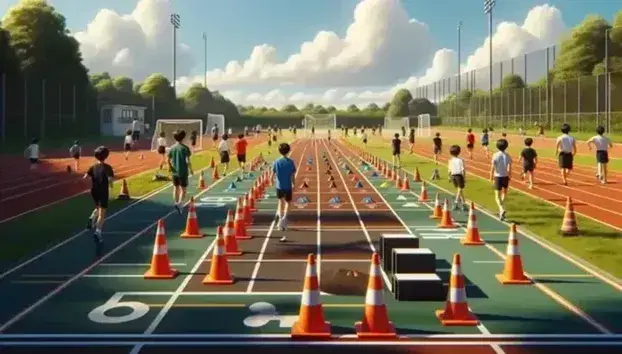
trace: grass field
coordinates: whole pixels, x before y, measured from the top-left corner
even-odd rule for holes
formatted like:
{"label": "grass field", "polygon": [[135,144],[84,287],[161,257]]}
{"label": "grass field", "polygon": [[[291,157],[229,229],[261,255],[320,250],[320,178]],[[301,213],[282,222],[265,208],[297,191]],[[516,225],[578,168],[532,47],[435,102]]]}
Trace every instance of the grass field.
{"label": "grass field", "polygon": [[[508,218],[531,232],[618,277],[622,276],[622,254],[618,250],[622,249],[622,239],[619,232],[587,218],[578,216],[578,223],[584,235],[580,237],[572,238],[560,236],[558,231],[562,221],[564,211],[545,202],[523,194],[514,192],[510,194],[506,202],[506,207],[508,211]],[[489,181],[472,175],[467,177],[467,186],[465,190],[465,197],[479,204],[492,211],[498,210],[496,204]],[[402,166],[408,171],[413,171],[416,166],[418,168],[426,180],[437,166],[440,169],[442,176],[446,178],[446,167],[442,165],[436,166],[431,160],[415,155],[402,154]],[[390,161],[391,152],[387,147],[387,143],[374,139],[367,145],[367,151],[380,157]],[[433,183],[444,189],[454,190],[453,185],[445,178]],[[349,141],[358,146],[362,146],[360,139],[353,138]]]}
{"label": "grass field", "polygon": [[[1,224],[0,228],[4,246],[0,248],[0,266],[7,266],[35,252],[43,250],[84,229],[86,216],[92,208],[92,198],[86,193],[33,212]],[[164,181],[152,181],[154,169],[127,179],[130,194],[135,199],[170,186],[170,182]],[[217,154],[214,150],[206,150],[192,156],[192,164],[196,173],[209,166],[212,157],[216,158]],[[118,180],[113,187],[107,215],[111,215],[127,206],[134,201],[116,200],[122,184]],[[267,153],[267,144],[263,143],[257,148],[249,150],[248,158],[252,158],[262,153]],[[205,174],[206,184],[211,180],[211,176]],[[232,159],[232,166],[236,166]]]}

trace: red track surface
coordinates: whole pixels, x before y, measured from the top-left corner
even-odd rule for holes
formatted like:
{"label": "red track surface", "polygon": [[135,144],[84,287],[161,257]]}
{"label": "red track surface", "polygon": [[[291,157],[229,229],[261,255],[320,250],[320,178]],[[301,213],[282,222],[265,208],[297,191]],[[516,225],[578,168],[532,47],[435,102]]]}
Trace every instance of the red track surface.
{"label": "red track surface", "polygon": [[[48,153],[42,152],[46,156],[39,165],[37,171],[29,171],[29,161],[20,156],[1,156],[1,162],[3,166],[10,166],[10,170],[5,167],[0,171],[1,178],[0,183],[0,222],[8,221],[18,216],[34,210],[88,191],[90,187],[90,181],[82,179],[84,172],[95,160],[91,154],[85,154],[80,160],[80,172],[67,173],[66,168],[69,164],[73,169],[73,158],[47,158],[56,152]],[[113,168],[117,179],[126,178],[158,167],[160,159],[156,153],[150,151],[150,143],[145,140],[140,143],[140,150],[132,152],[128,161],[124,159],[123,151],[112,151],[107,161]],[[264,140],[250,139],[249,145],[254,145]],[[82,152],[91,151],[94,149],[84,147]],[[144,154],[144,159],[140,159],[140,154]]]}
{"label": "red track surface", "polygon": [[[576,166],[568,178],[568,186],[562,185],[559,169],[555,160],[541,157],[534,175],[534,189],[528,189],[526,184],[521,181],[520,176],[522,168],[517,162],[519,156],[513,156],[514,165],[512,177],[511,188],[516,189],[560,206],[565,207],[566,197],[571,197],[574,203],[575,211],[622,231],[622,174],[609,173],[609,184],[603,186],[596,180],[594,170],[588,167]],[[465,159],[467,174],[472,174],[489,179],[490,162],[481,148],[482,147],[475,145],[473,160],[469,159],[465,148],[461,156]],[[429,144],[417,142],[415,146],[415,153],[428,158],[433,158],[431,142]],[[465,141],[465,133],[444,131],[441,138],[457,139]],[[537,140],[535,148],[545,148],[554,149],[554,142],[550,139]],[[440,162],[446,162],[449,156],[447,152],[449,146],[445,146],[443,155],[441,155]],[[444,163],[438,166],[442,174],[446,174],[446,164]],[[515,139],[513,143],[522,145],[522,139]],[[495,139],[500,135],[495,134]],[[406,146],[404,152],[408,151]],[[495,151],[493,147],[491,154]]]}

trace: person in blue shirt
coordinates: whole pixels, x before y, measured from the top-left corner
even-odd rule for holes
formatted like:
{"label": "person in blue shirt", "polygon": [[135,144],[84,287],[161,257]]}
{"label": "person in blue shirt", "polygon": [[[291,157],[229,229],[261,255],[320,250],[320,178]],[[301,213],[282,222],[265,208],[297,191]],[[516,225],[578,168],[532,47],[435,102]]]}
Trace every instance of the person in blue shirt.
{"label": "person in blue shirt", "polygon": [[[291,150],[290,144],[285,143],[280,143],[278,150],[282,156],[275,161],[272,169],[276,178],[276,195],[278,199],[277,213],[277,217],[279,220],[279,227],[283,232],[286,228],[288,208],[293,196],[293,187],[295,183],[296,166],[293,160],[287,157]],[[284,237],[281,241],[285,241]]]}

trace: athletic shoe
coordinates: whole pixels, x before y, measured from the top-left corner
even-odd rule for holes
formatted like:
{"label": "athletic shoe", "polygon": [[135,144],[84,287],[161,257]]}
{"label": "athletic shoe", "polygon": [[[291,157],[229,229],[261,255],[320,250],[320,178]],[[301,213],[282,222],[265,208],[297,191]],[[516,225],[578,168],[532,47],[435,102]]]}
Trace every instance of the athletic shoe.
{"label": "athletic shoe", "polygon": [[504,209],[502,212],[501,210],[499,217],[501,221],[505,221],[506,217],[506,212]]}
{"label": "athletic shoe", "polygon": [[286,242],[287,239],[286,236],[284,236],[280,238],[279,242]]}
{"label": "athletic shoe", "polygon": [[182,215],[182,212],[180,207],[178,206],[180,205],[175,204],[174,207],[174,209],[179,213],[177,214]]}
{"label": "athletic shoe", "polygon": [[88,230],[92,229],[93,225],[92,219],[89,217],[86,225],[86,229]]}

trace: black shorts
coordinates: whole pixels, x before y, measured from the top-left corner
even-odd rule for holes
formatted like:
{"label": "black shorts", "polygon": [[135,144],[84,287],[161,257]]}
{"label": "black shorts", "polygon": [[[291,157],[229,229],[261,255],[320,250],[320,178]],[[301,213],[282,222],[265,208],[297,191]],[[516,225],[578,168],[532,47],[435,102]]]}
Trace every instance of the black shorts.
{"label": "black shorts", "polygon": [[489,144],[488,142],[482,142],[482,146],[486,147],[490,145]]}
{"label": "black shorts", "polygon": [[229,152],[225,151],[221,151],[220,154],[220,162],[223,163],[229,163],[230,161],[230,159]]}
{"label": "black shorts", "polygon": [[80,155],[79,153],[75,153],[77,154],[73,154],[72,156],[75,160],[79,160],[81,156]]}
{"label": "black shorts", "polygon": [[596,153],[596,157],[597,163],[606,164],[609,162],[608,151],[604,150],[597,150]]}
{"label": "black shorts", "polygon": [[524,164],[523,165],[523,173],[533,172],[535,169],[535,165],[530,163],[526,163]]}
{"label": "black shorts", "polygon": [[166,149],[165,146],[159,146],[157,152],[159,153],[157,154],[164,155],[166,153]]}
{"label": "black shorts", "polygon": [[212,137],[213,141],[217,141],[218,139],[218,135],[213,135]]}
{"label": "black shorts", "polygon": [[108,207],[109,195],[109,191],[106,187],[106,189],[91,189],[91,195],[94,202],[95,206],[100,208],[107,209]]}
{"label": "black shorts", "polygon": [[410,144],[414,144],[415,143],[415,139],[413,138],[409,138],[409,142]]}
{"label": "black shorts", "polygon": [[172,177],[172,181],[174,186],[179,186],[184,187],[184,188],[188,186],[188,176],[183,176],[173,175]]}
{"label": "black shorts", "polygon": [[277,137],[275,134],[272,139],[275,143],[277,141]]}
{"label": "black shorts", "polygon": [[243,163],[247,162],[246,161],[246,154],[238,154],[237,157],[238,162]]}
{"label": "black shorts", "polygon": [[140,131],[133,131],[132,134],[132,140],[134,141],[138,141],[140,137]]}
{"label": "black shorts", "polygon": [[467,143],[467,149],[472,149],[474,148],[474,144],[470,143]]}
{"label": "black shorts", "polygon": [[505,176],[507,177],[495,177],[494,180],[494,189],[498,191],[500,191],[503,189],[508,189],[509,187],[509,177]]}
{"label": "black shorts", "polygon": [[30,163],[33,164],[37,164],[39,163],[39,159],[37,158],[29,158]]}
{"label": "black shorts", "polygon": [[451,179],[455,188],[465,189],[465,180],[464,175],[460,174],[458,175],[453,175],[452,174]]}
{"label": "black shorts", "polygon": [[400,150],[393,150],[392,155],[395,156],[399,156],[400,154]]}
{"label": "black shorts", "polygon": [[292,201],[293,193],[293,191],[292,190],[276,189],[276,193],[277,199],[284,199],[288,202]]}
{"label": "black shorts", "polygon": [[363,139],[363,143],[366,144],[367,144],[367,139]]}
{"label": "black shorts", "polygon": [[131,144],[127,144],[127,142],[124,146],[124,150],[127,151],[131,151],[132,149]]}
{"label": "black shorts", "polygon": [[434,147],[433,152],[435,154],[440,154],[442,150],[441,147]]}
{"label": "black shorts", "polygon": [[573,167],[573,157],[572,153],[559,152],[558,158],[559,168],[563,169],[567,169],[571,170]]}

